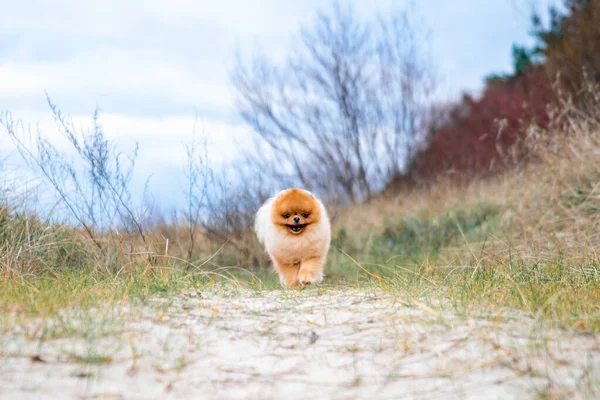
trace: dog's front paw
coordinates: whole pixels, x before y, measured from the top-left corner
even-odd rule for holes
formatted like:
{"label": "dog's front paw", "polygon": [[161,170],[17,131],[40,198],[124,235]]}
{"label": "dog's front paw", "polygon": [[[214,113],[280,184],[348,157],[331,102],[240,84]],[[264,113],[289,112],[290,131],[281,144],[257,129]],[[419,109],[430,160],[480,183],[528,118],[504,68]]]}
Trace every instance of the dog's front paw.
{"label": "dog's front paw", "polygon": [[323,278],[321,271],[313,271],[300,269],[298,276],[298,280],[299,284],[303,285],[307,285],[318,284],[322,282]]}

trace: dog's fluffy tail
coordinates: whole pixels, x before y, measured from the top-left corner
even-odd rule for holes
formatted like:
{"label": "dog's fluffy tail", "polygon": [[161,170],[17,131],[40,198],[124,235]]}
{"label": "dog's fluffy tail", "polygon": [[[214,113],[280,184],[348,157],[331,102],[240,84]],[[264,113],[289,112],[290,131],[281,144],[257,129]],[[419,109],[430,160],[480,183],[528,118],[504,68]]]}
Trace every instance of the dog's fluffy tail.
{"label": "dog's fluffy tail", "polygon": [[254,224],[254,229],[259,240],[263,244],[265,243],[265,239],[269,226],[271,223],[271,208],[276,196],[270,198],[261,206],[256,214]]}

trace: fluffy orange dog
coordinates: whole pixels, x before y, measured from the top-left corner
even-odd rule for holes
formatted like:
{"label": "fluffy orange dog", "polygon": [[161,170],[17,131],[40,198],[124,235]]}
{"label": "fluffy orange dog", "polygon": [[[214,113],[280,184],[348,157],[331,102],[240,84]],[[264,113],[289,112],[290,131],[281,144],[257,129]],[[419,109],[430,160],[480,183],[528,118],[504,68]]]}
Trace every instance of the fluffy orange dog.
{"label": "fluffy orange dog", "polygon": [[324,206],[312,193],[301,189],[292,188],[280,192],[265,202],[256,214],[255,229],[257,236],[268,252],[275,268],[279,274],[281,283],[289,287],[299,285],[316,284],[321,282],[323,278],[323,266],[329,249],[331,234],[330,222]]}

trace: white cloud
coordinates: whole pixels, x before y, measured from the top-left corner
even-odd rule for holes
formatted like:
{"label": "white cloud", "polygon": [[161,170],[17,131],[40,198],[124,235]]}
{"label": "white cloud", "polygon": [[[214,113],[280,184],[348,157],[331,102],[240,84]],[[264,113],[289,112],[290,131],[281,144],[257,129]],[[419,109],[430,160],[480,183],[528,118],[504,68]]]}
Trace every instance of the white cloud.
{"label": "white cloud", "polygon": [[184,155],[183,144],[190,144],[195,130],[197,137],[206,139],[211,161],[216,164],[222,164],[240,155],[244,140],[249,136],[249,129],[244,125],[212,121],[197,120],[193,117],[170,117],[158,119],[133,117],[122,115],[101,115],[100,121],[109,139],[126,144],[130,146],[134,142],[141,142],[141,157],[171,165],[182,165]]}
{"label": "white cloud", "polygon": [[[187,117],[175,116],[160,118],[143,117],[118,114],[100,113],[99,122],[107,139],[121,151],[131,151],[137,142],[140,147],[140,158],[148,161],[147,169],[160,169],[160,164],[171,166],[181,166],[184,155],[184,145],[190,144],[194,137],[206,141],[210,159],[215,165],[221,165],[240,156],[245,142],[251,134],[250,129],[241,123],[204,120],[200,117],[196,118],[193,114]],[[22,121],[26,132],[29,128],[34,133],[37,129],[60,150],[67,153],[73,152],[70,145],[55,122],[50,112],[41,114],[27,113],[12,116],[15,120]],[[88,131],[92,126],[92,115],[76,115],[70,117],[74,127],[80,131]],[[4,134],[0,139],[0,143],[5,150],[12,147],[10,140]]]}
{"label": "white cloud", "polygon": [[205,77],[192,75],[185,69],[173,64],[154,62],[152,58],[143,53],[136,53],[115,49],[98,49],[91,52],[85,52],[72,59],[52,62],[26,63],[11,63],[0,66],[0,104],[5,103],[8,108],[11,98],[22,96],[43,96],[44,91],[51,93],[94,98],[94,94],[111,93],[115,96],[134,94],[138,96],[159,96],[181,104],[203,108],[232,108],[231,95],[228,82],[221,79],[213,80],[210,75]]}

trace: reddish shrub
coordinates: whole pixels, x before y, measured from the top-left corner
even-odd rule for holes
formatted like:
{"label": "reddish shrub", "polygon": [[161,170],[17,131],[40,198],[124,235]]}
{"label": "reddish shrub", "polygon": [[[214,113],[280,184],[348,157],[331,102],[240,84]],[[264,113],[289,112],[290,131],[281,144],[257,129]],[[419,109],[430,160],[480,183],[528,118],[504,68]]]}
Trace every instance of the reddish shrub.
{"label": "reddish shrub", "polygon": [[449,114],[449,121],[433,133],[429,147],[420,154],[413,167],[412,174],[417,180],[427,180],[443,172],[451,172],[466,176],[484,175],[518,161],[520,155],[519,146],[515,146],[524,135],[523,127],[533,122],[544,127],[548,122],[547,106],[552,98],[552,87],[542,68],[533,68],[519,76],[500,81],[489,82],[479,101],[467,96],[457,105],[452,108]]}

